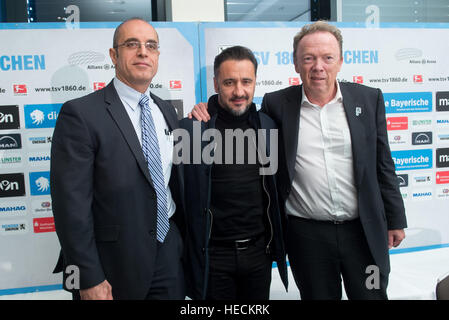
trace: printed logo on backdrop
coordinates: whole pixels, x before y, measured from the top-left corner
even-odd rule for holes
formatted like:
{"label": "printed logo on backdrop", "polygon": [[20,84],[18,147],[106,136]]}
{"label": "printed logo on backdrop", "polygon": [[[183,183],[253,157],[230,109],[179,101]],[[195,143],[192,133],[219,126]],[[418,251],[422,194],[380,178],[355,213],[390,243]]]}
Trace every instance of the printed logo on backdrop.
{"label": "printed logo on backdrop", "polygon": [[3,202],[0,205],[0,218],[5,217],[13,217],[22,216],[26,215],[27,211],[26,203],[23,201],[13,201]]}
{"label": "printed logo on backdrop", "polygon": [[0,106],[0,130],[19,129],[20,125],[19,110],[17,105],[2,105],[4,106]]}
{"label": "printed logo on backdrop", "polygon": [[5,197],[17,197],[25,195],[25,188],[24,173],[8,173],[6,174],[0,174],[0,198]]}
{"label": "printed logo on backdrop", "polygon": [[2,94],[6,93],[6,89],[5,89],[1,87],[0,88],[0,94]]}
{"label": "printed logo on backdrop", "polygon": [[353,81],[354,83],[363,84],[364,80],[363,82],[363,76],[353,76]]}
{"label": "printed logo on backdrop", "polygon": [[32,196],[45,195],[50,195],[50,173],[49,171],[46,171],[42,172],[30,172],[29,175],[30,188],[30,192]]}
{"label": "printed logo on backdrop", "polygon": [[423,79],[422,75],[413,75],[413,82],[416,83],[423,83]]}
{"label": "printed logo on backdrop", "polygon": [[395,56],[396,60],[400,61],[403,60],[408,60],[412,59],[419,58],[422,56],[422,50],[421,50],[417,48],[403,48],[396,51]]}
{"label": "printed logo on backdrop", "polygon": [[449,171],[441,171],[436,173],[436,184],[449,184]]}
{"label": "printed logo on backdrop", "polygon": [[28,154],[28,162],[30,166],[49,166],[50,164],[50,154],[47,152],[39,152],[37,153],[32,153]]}
{"label": "printed logo on backdrop", "polygon": [[51,148],[52,136],[46,135],[42,136],[42,135],[37,136],[35,135],[30,135],[28,136],[27,137],[27,146],[30,148]]}
{"label": "printed logo on backdrop", "polygon": [[44,214],[48,215],[49,213],[51,216],[52,212],[52,203],[50,198],[46,199],[43,199],[33,200],[31,204],[32,209],[32,213],[36,215],[40,215]]}
{"label": "printed logo on backdrop", "polygon": [[402,170],[423,169],[427,169],[432,168],[432,149],[424,149],[420,150],[416,150],[394,151],[391,152],[393,160],[395,164],[396,170]]}
{"label": "printed logo on backdrop", "polygon": [[24,234],[28,232],[28,229],[27,222],[23,220],[17,221],[12,221],[6,220],[8,221],[4,221],[0,222],[0,231],[1,235],[17,235]]}
{"label": "printed logo on backdrop", "polygon": [[403,113],[426,112],[432,112],[432,92],[407,92],[403,93],[383,93],[385,102],[386,113]]}
{"label": "printed logo on backdrop", "polygon": [[55,227],[54,218],[52,217],[45,217],[41,218],[34,218],[33,221],[33,227],[34,233],[38,233],[55,232]]}
{"label": "printed logo on backdrop", "polygon": [[404,187],[408,187],[409,184],[408,179],[408,174],[399,174],[397,175],[398,181],[398,183],[400,188]]}
{"label": "printed logo on backdrop", "polygon": [[68,57],[68,64],[71,66],[87,65],[87,69],[102,69],[107,70],[111,69],[111,65],[101,63],[105,60],[105,56],[103,53],[92,51],[79,51],[81,52],[76,52],[72,54]]}
{"label": "printed logo on backdrop", "polygon": [[439,145],[440,144],[449,144],[449,132],[447,133],[438,133],[437,135]]}
{"label": "printed logo on backdrop", "polygon": [[388,117],[386,121],[387,121],[387,129],[388,131],[397,130],[407,130],[408,128],[408,117]]}
{"label": "printed logo on backdrop", "polygon": [[419,174],[414,174],[412,177],[412,182],[413,186],[428,186],[432,185],[433,181],[432,180],[432,174],[430,173],[421,173]]}
{"label": "printed logo on backdrop", "polygon": [[106,83],[104,82],[94,82],[93,85],[93,90],[96,91],[103,89],[105,86],[106,88]]}
{"label": "printed logo on backdrop", "polygon": [[389,144],[392,145],[399,145],[408,144],[408,138],[406,134],[400,133],[390,133],[388,134],[389,140]]}
{"label": "printed logo on backdrop", "polygon": [[432,119],[414,119],[409,121],[412,127],[420,128],[425,127],[429,127],[429,129],[431,128],[432,124]]}
{"label": "printed logo on backdrop", "polygon": [[449,117],[438,117],[435,122],[438,129],[439,128],[449,128]]}
{"label": "printed logo on backdrop", "polygon": [[436,64],[437,60],[433,58],[430,58],[422,57],[422,50],[421,50],[417,48],[403,48],[396,51],[395,56],[396,60],[401,61],[401,60],[408,61],[410,65],[411,64],[419,64],[423,65],[430,64]]}
{"label": "printed logo on backdrop", "polygon": [[35,128],[54,128],[60,109],[62,105],[60,104],[33,104],[29,105],[24,105],[25,123],[25,127],[30,129]]}
{"label": "printed logo on backdrop", "polygon": [[412,135],[412,145],[425,145],[432,144],[432,132],[413,132]]}
{"label": "printed logo on backdrop", "polygon": [[441,186],[441,187],[436,188],[436,198],[442,200],[448,200],[449,198],[449,187],[445,186]]}
{"label": "printed logo on backdrop", "polygon": [[0,71],[11,71],[34,70],[45,70],[45,55],[13,55],[9,56],[5,55],[0,56]]}
{"label": "printed logo on backdrop", "polygon": [[22,158],[21,154],[15,153],[11,153],[7,152],[9,153],[0,153],[0,167],[3,168],[14,168],[22,166]]}
{"label": "printed logo on backdrop", "polygon": [[449,111],[449,91],[445,91],[443,92],[436,92],[436,111]]}
{"label": "printed logo on backdrop", "polygon": [[439,168],[449,167],[449,148],[437,148],[436,151],[436,167]]}
{"label": "printed logo on backdrop", "polygon": [[27,86],[24,84],[14,84],[13,87],[13,91],[15,96],[26,96],[28,92],[27,90]]}
{"label": "printed logo on backdrop", "polygon": [[378,50],[345,50],[343,54],[343,59],[345,64],[378,64],[379,62],[379,54]]}
{"label": "printed logo on backdrop", "polygon": [[432,200],[433,198],[433,194],[431,189],[423,189],[419,190],[414,190],[412,193],[412,199],[415,201],[421,201]]}
{"label": "printed logo on backdrop", "polygon": [[300,78],[298,77],[290,77],[288,78],[289,86],[298,86],[302,83],[300,83]]}
{"label": "printed logo on backdrop", "polygon": [[182,90],[182,81],[180,80],[170,80],[169,83],[169,89],[172,90]]}
{"label": "printed logo on backdrop", "polygon": [[0,150],[22,149],[21,135],[19,134],[0,134]]}

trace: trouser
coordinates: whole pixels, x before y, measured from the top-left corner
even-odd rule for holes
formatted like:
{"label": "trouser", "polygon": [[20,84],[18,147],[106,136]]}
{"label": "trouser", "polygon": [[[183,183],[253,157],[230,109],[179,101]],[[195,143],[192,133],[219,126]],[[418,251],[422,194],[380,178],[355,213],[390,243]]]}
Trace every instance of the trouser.
{"label": "trouser", "polygon": [[237,247],[214,245],[209,246],[209,271],[208,286],[206,300],[268,300],[270,291],[272,265],[272,261],[270,257],[266,252],[264,236],[263,236],[252,244]]}
{"label": "trouser", "polygon": [[182,265],[183,241],[179,230],[174,222],[170,219],[170,228],[163,243],[158,242],[157,244],[156,267],[153,276],[150,289],[146,298],[148,300],[185,300],[185,286],[184,271]]}
{"label": "trouser", "polygon": [[[359,219],[345,222],[341,224],[298,218],[290,216],[289,221],[287,240],[287,251],[292,273],[303,300],[340,300],[342,296],[342,289],[341,280],[343,279],[345,289],[348,299],[387,299],[386,289],[389,277],[378,272],[374,274],[373,270],[377,270],[367,242]],[[378,276],[379,278],[372,281],[371,276]]]}

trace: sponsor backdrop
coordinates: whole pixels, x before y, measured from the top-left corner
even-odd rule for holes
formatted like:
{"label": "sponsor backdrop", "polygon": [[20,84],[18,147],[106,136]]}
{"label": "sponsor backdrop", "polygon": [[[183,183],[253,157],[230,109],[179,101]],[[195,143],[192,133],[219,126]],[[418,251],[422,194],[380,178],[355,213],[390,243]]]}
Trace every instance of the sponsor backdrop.
{"label": "sponsor backdrop", "polygon": [[[114,30],[118,23],[82,23],[80,29],[68,30],[63,23],[41,24],[0,24],[0,117],[0,294],[7,294],[61,288],[61,275],[53,275],[52,271],[59,255],[59,245],[55,231],[50,194],[50,153],[52,134],[61,106],[65,101],[90,93],[106,86],[115,74],[109,55]],[[162,24],[154,23],[160,38],[160,55],[159,70],[151,85],[153,92],[165,99],[170,100],[176,108],[180,117],[184,116],[186,106],[190,109],[200,96],[198,26],[194,23],[178,23]]]}
{"label": "sponsor backdrop", "polygon": [[[59,253],[59,246],[55,232],[51,206],[49,175],[51,136],[62,102],[102,88],[113,78],[114,72],[108,53],[116,23],[81,23],[79,29],[66,29],[65,24],[46,23],[42,24],[0,24],[1,39],[0,51],[0,295],[61,288],[61,276],[51,274]],[[355,82],[382,89],[384,95],[389,139],[409,222],[406,239],[400,248],[391,251],[397,253],[449,245],[449,232],[445,226],[449,224],[449,64],[445,58],[449,49],[449,24],[385,24],[378,28],[367,28],[363,25],[339,23],[344,37],[344,64],[339,76],[340,81]],[[224,48],[237,44],[247,46],[254,52],[259,63],[255,102],[260,105],[264,93],[302,83],[294,70],[292,52],[292,38],[304,23],[154,23],[161,41],[159,71],[151,86],[155,93],[172,102],[181,117],[186,114],[196,102],[205,101],[213,92],[213,58]]]}

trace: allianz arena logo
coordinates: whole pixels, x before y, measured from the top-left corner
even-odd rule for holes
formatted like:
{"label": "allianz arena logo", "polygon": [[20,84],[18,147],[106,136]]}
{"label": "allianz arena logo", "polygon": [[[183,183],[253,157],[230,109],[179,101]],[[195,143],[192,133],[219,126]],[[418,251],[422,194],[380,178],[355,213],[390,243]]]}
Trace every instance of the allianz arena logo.
{"label": "allianz arena logo", "polygon": [[25,127],[30,129],[35,128],[54,128],[61,106],[61,104],[31,104],[29,105],[24,105],[25,121]]}

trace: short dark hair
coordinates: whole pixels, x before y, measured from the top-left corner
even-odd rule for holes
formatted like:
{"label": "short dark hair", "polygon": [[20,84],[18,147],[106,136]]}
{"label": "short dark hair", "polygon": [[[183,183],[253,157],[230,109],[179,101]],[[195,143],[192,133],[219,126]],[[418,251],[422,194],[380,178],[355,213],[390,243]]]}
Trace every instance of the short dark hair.
{"label": "short dark hair", "polygon": [[251,50],[245,47],[241,46],[232,46],[234,47],[229,47],[225,49],[219,54],[215,57],[214,64],[214,76],[217,77],[218,75],[218,71],[222,63],[228,60],[235,60],[239,61],[244,60],[248,60],[252,62],[255,70],[255,74],[257,74],[257,61],[254,55]]}

